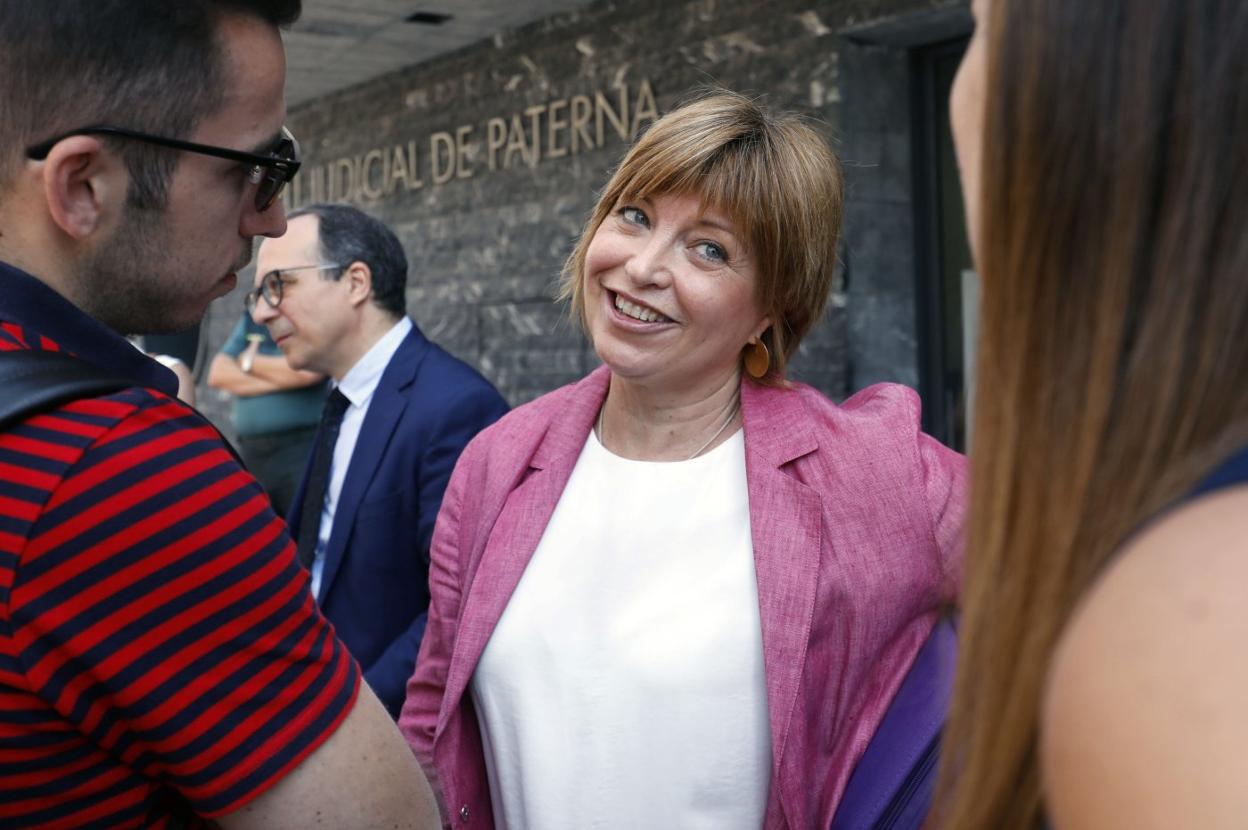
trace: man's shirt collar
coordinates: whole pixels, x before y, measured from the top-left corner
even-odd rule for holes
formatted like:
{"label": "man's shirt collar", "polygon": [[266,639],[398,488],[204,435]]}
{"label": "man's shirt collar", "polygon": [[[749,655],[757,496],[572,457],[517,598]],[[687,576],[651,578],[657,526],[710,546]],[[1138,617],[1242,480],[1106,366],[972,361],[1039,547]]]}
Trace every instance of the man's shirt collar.
{"label": "man's shirt collar", "polygon": [[[135,380],[135,385],[154,388],[172,397],[176,396],[178,385],[176,376],[168,369],[148,357],[111,329],[85,313],[43,282],[23,271],[0,261],[0,319],[29,329],[51,340],[60,348],[110,373]],[[41,348],[41,343],[30,343],[31,348]]]}
{"label": "man's shirt collar", "polygon": [[355,407],[363,407],[367,405],[379,384],[381,376],[395,353],[413,327],[411,320],[404,316],[370,348],[368,352],[345,374],[338,388]]}

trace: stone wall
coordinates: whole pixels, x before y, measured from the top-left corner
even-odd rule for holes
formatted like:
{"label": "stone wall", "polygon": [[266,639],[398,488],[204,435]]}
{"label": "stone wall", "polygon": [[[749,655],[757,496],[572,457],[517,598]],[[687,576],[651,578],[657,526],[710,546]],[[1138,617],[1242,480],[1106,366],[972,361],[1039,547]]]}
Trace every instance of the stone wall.
{"label": "stone wall", "polygon": [[[870,364],[862,378],[914,381],[913,266],[896,247],[907,240],[908,156],[901,114],[908,96],[904,71],[846,35],[863,27],[964,6],[963,0],[720,0],[611,2],[560,15],[300,107],[289,115],[289,124],[304,146],[305,168],[288,195],[294,205],[314,199],[349,199],[391,224],[410,254],[408,308],[426,334],[483,371],[514,406],[581,376],[598,362],[564,309],[552,301],[560,268],[601,188],[634,132],[703,85],[720,84],[809,115],[846,158],[850,195],[846,239],[862,250],[845,250],[841,259],[853,269],[849,287],[842,268],[824,321],[805,339],[790,374],[839,399],[857,384],[854,362]],[[209,356],[219,347],[240,313],[249,273],[235,294],[213,305],[205,331]],[[202,408],[228,431],[223,396],[201,388]],[[853,64],[864,78],[858,99],[846,86],[843,55],[867,56]],[[855,331],[867,338],[861,349],[850,342]]]}

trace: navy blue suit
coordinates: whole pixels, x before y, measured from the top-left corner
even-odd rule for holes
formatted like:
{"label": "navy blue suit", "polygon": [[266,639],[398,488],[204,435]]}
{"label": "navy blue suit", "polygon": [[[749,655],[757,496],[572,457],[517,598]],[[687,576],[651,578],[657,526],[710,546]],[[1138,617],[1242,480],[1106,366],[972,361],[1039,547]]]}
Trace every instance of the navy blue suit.
{"label": "navy blue suit", "polygon": [[[430,541],[445,487],[462,449],[474,435],[507,412],[506,402],[486,379],[413,328],[387,365],[368,409],[346,474],[325,553],[319,600],[320,608],[363,670],[366,681],[396,719],[400,711],[423,633],[429,600],[428,571]],[[293,534],[297,534],[309,469],[305,471],[287,520]]]}

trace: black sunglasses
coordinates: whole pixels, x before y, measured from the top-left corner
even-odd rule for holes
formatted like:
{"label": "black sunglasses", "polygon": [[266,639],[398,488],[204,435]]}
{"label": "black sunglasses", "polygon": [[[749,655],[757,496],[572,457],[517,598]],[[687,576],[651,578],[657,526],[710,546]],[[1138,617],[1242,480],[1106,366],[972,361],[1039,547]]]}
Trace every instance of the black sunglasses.
{"label": "black sunglasses", "polygon": [[147,134],[122,128],[106,126],[89,126],[65,132],[26,149],[27,158],[44,161],[54,145],[67,138],[76,135],[99,135],[130,139],[178,150],[221,158],[249,165],[246,171],[248,182],[256,185],[255,206],[259,212],[269,208],[298,171],[301,163],[301,153],[298,143],[288,129],[283,126],[279,138],[268,154],[263,155]]}

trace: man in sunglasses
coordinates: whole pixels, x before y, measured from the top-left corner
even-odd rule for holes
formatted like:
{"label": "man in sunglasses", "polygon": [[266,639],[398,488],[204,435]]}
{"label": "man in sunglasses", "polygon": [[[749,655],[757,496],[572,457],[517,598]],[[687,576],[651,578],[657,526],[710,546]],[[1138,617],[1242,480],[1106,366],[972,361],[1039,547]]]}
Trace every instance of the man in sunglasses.
{"label": "man in sunglasses", "polygon": [[0,428],[0,773],[0,814],[6,827],[205,826],[208,819],[223,827],[433,827],[438,823],[430,789],[396,729],[312,600],[285,526],[207,421],[174,398],[176,378],[128,344],[122,335],[180,330],[198,321],[210,301],[229,292],[252,255],[253,238],[281,236],[287,226],[278,193],[299,167],[298,145],[282,126],[285,65],[278,27],[298,17],[301,0],[15,0],[0,5],[0,349],[11,358],[58,351],[123,382],[121,390],[78,398]]}

